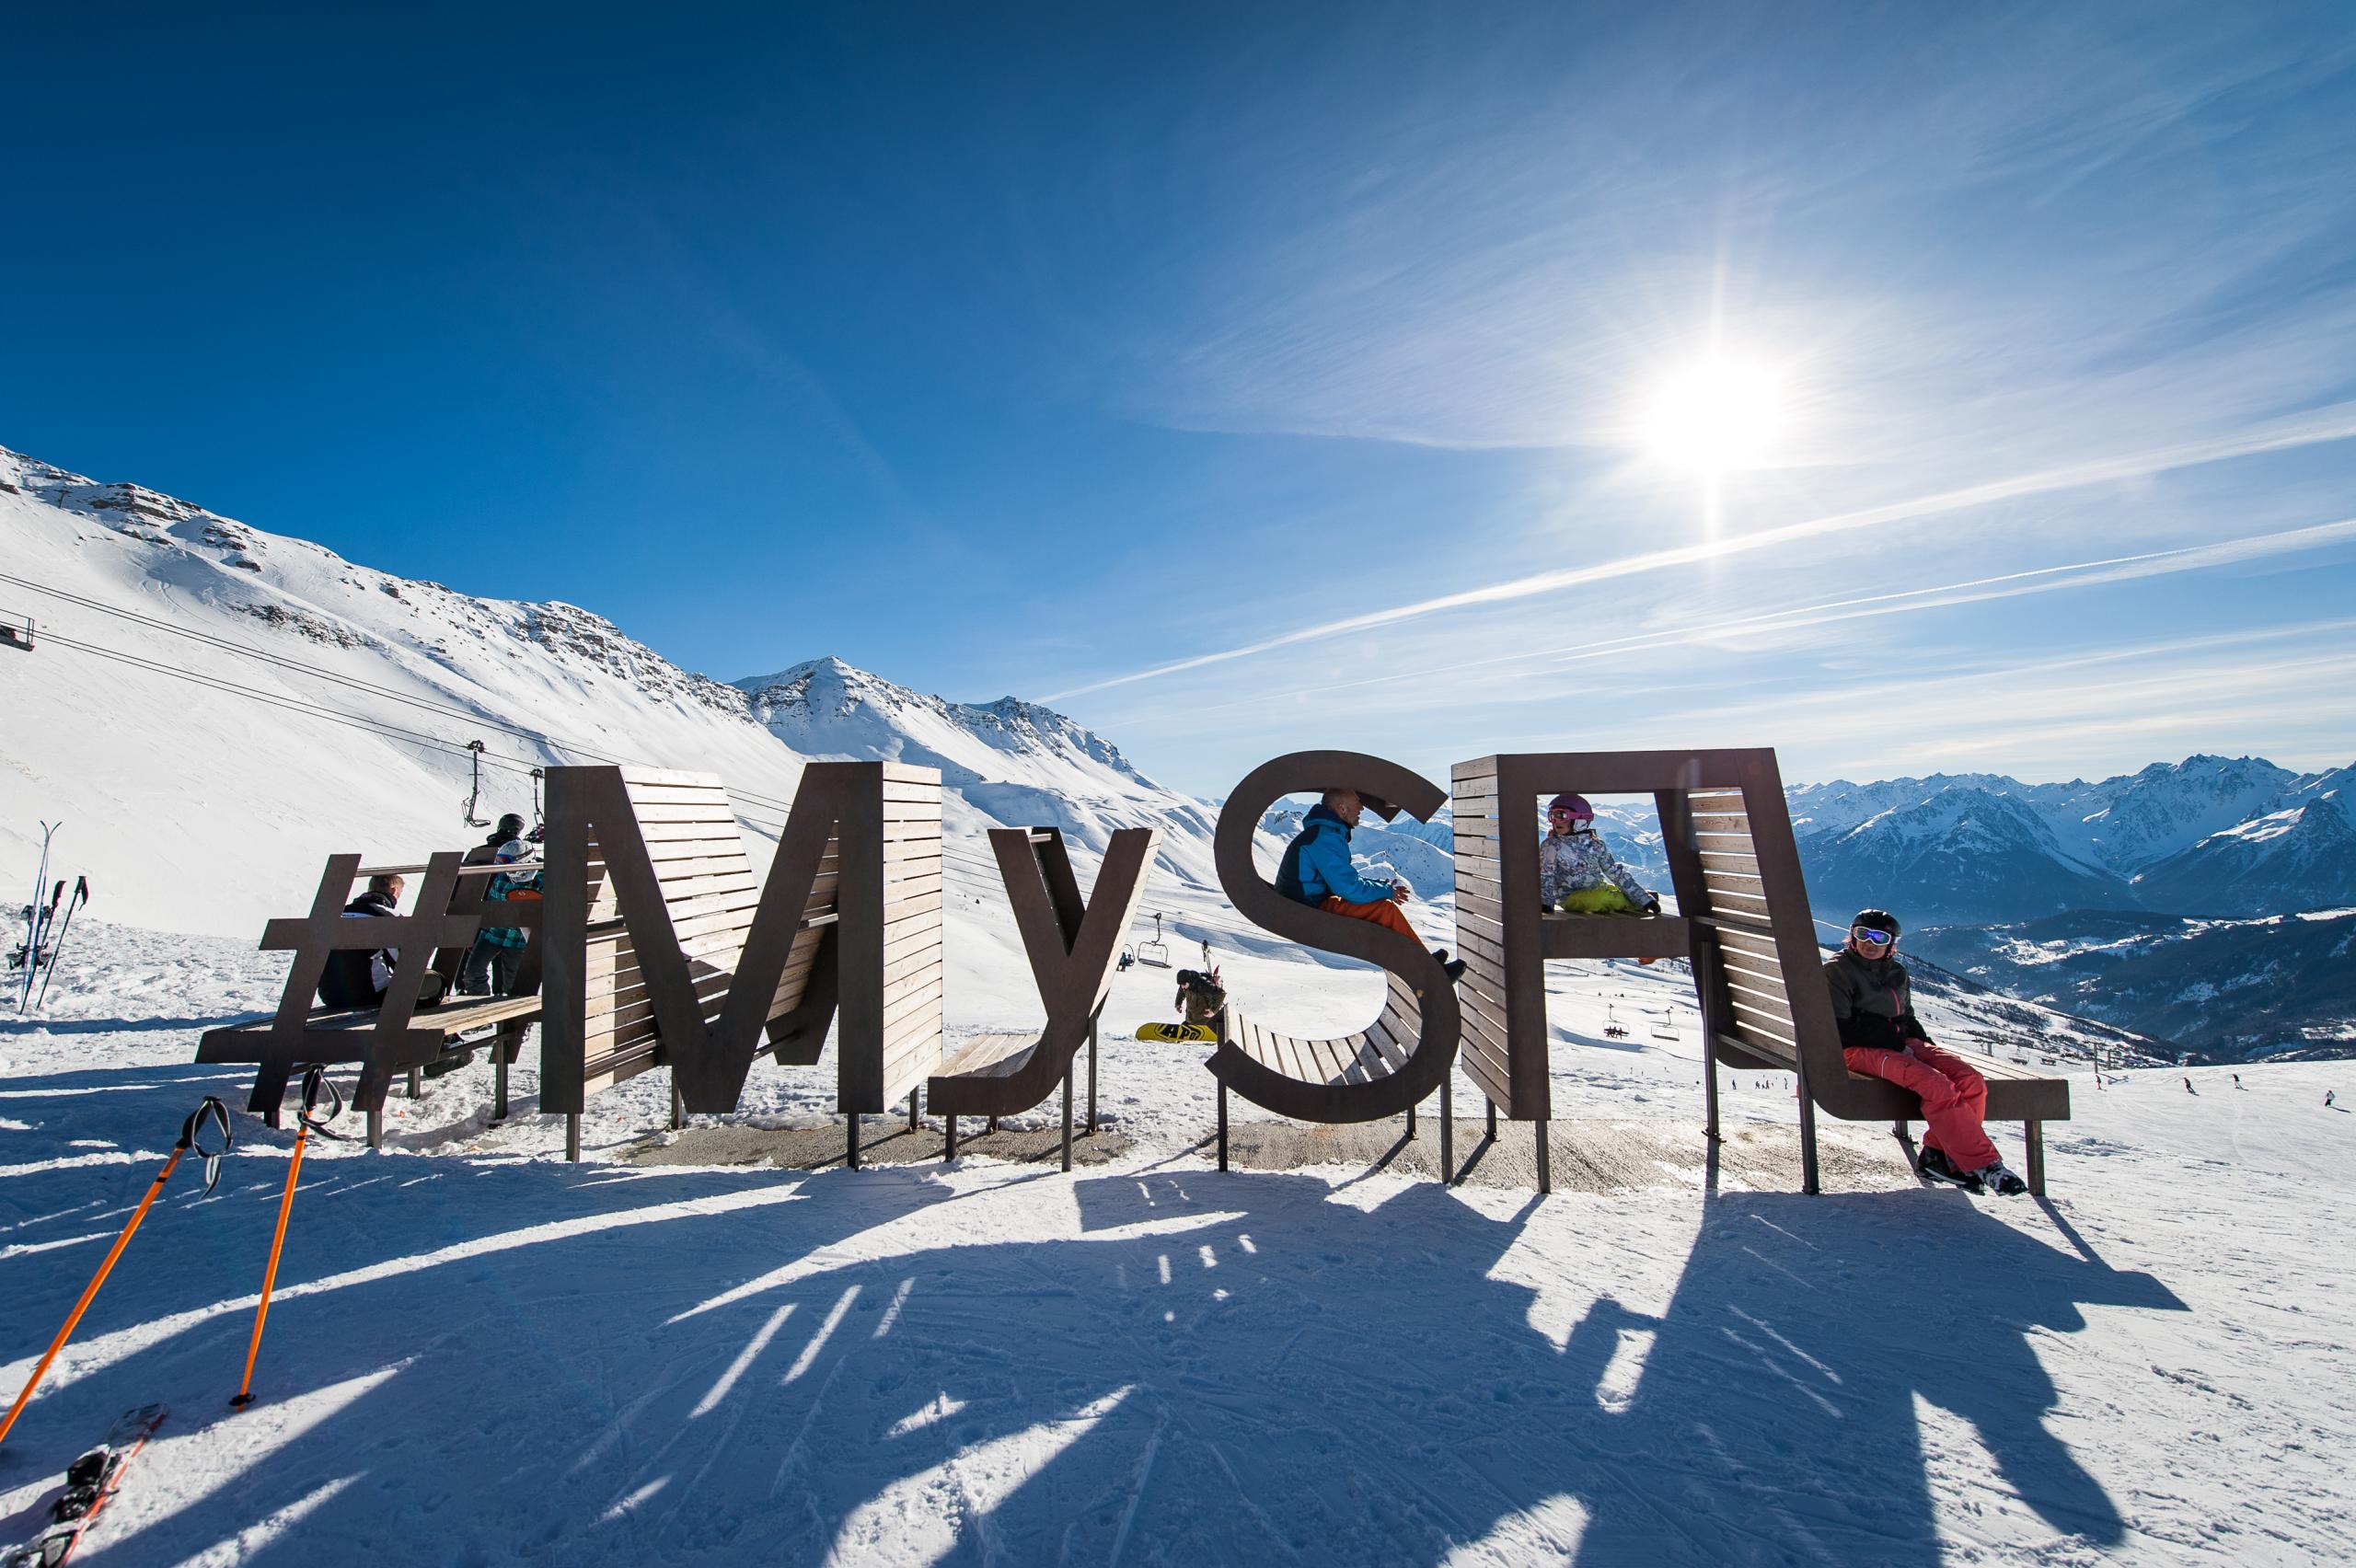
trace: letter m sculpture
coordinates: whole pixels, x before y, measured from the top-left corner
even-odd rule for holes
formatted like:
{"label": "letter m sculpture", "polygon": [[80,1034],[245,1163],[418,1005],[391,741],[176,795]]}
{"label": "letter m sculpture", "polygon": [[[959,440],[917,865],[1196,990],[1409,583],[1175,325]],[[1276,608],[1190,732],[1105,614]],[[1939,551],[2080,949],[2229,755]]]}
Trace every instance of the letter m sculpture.
{"label": "letter m sculpture", "polygon": [[766,1050],[781,1065],[814,1066],[838,1014],[837,1110],[852,1114],[880,1112],[904,1098],[940,1065],[942,1054],[941,790],[939,770],[885,763],[807,764],[765,883],[754,876],[723,787],[709,776],[630,767],[562,767],[549,770],[544,917],[543,1111],[578,1117],[589,1095],[655,1065],[667,1065],[684,1110],[714,1114],[735,1109],[754,1057]]}

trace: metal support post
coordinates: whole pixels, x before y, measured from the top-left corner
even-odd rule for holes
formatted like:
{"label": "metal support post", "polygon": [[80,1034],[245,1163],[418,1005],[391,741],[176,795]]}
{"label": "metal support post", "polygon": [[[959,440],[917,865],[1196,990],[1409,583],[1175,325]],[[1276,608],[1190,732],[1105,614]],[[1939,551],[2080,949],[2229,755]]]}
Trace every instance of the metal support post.
{"label": "metal support post", "polygon": [[569,1113],[566,1117],[566,1150],[565,1157],[568,1161],[577,1162],[581,1156],[581,1114]]}
{"label": "metal support post", "polygon": [[1098,1132],[1097,1090],[1098,1080],[1098,1046],[1099,1019],[1091,1018],[1089,1035],[1086,1131],[1091,1136]]}
{"label": "metal support post", "polygon": [[860,1114],[855,1112],[847,1116],[848,1143],[847,1153],[847,1168],[853,1170],[860,1169]]}
{"label": "metal support post", "polygon": [[918,1104],[918,1091],[912,1087],[909,1093],[908,1111],[908,1126],[912,1134],[920,1131],[920,1121]]}
{"label": "metal support post", "polygon": [[1441,1177],[1444,1184],[1452,1184],[1456,1177],[1452,1154],[1452,1082],[1453,1069],[1451,1065],[1449,1076],[1443,1078],[1440,1089],[1440,1159]]}
{"label": "metal support post", "polygon": [[1548,1120],[1541,1119],[1534,1123],[1539,1191],[1542,1195],[1551,1192],[1551,1170],[1548,1131],[1550,1124]]}
{"label": "metal support post", "polygon": [[957,1148],[957,1116],[953,1113],[945,1116],[946,1131],[946,1144],[944,1159],[953,1160],[956,1158]]}
{"label": "metal support post", "polygon": [[1218,1169],[1223,1172],[1229,1170],[1229,1153],[1228,1139],[1229,1124],[1227,1087],[1222,1079],[1219,1084],[1218,1095]]}
{"label": "metal support post", "polygon": [[1063,1172],[1068,1173],[1072,1168],[1073,1107],[1073,1074],[1068,1068],[1062,1082],[1062,1128],[1061,1158]]}

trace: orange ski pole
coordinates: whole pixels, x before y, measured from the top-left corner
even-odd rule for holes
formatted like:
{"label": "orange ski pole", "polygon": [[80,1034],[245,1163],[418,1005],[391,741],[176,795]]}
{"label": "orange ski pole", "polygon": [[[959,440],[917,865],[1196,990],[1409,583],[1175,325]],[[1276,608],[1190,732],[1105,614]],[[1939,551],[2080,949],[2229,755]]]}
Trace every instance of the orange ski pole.
{"label": "orange ski pole", "polygon": [[231,1141],[226,1113],[218,1098],[206,1096],[197,1112],[189,1116],[172,1152],[32,1373],[0,1427],[0,1441],[4,1441],[127,1245],[185,1153],[195,1147],[207,1164],[207,1193],[217,1182],[221,1154],[206,1151],[195,1143],[201,1122],[209,1114],[217,1120],[223,1134],[222,1154],[226,1152]]}
{"label": "orange ski pole", "polygon": [[[295,1191],[307,1136],[316,1128],[325,1134],[325,1124],[342,1111],[341,1094],[325,1080],[323,1065],[314,1065],[306,1071],[303,1083],[303,1108],[298,1117],[299,1127],[281,1202],[239,1392],[231,1401],[232,1409],[242,1409],[252,1401],[251,1384]],[[333,1100],[333,1105],[326,1116],[315,1119],[312,1113],[323,1086]]]}

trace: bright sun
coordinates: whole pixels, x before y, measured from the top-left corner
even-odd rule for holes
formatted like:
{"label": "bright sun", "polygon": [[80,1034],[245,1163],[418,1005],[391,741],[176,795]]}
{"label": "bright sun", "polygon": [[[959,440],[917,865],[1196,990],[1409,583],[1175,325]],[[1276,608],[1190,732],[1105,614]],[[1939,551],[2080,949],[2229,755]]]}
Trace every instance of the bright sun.
{"label": "bright sun", "polygon": [[1754,363],[1714,357],[1684,368],[1661,384],[1642,427],[1645,446],[1657,459],[1681,468],[1711,474],[1755,467],[1766,461],[1784,422],[1784,398],[1776,376]]}

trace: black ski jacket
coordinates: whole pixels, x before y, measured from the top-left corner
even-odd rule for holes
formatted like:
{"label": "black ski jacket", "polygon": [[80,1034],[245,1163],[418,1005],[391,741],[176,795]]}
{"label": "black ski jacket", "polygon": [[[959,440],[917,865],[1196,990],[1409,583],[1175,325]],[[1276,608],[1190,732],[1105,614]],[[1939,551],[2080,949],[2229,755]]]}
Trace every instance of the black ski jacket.
{"label": "black ski jacket", "polygon": [[1930,1043],[1930,1036],[1911,1008],[1911,983],[1905,968],[1893,957],[1869,961],[1846,948],[1824,966],[1842,1047],[1900,1050],[1910,1039]]}
{"label": "black ski jacket", "polygon": [[[332,951],[317,989],[323,1005],[336,1009],[358,1009],[375,1006],[379,998],[371,974],[372,951],[355,949]],[[389,895],[379,893],[367,893],[349,904],[343,912],[347,917],[380,917],[395,916],[398,907]]]}

